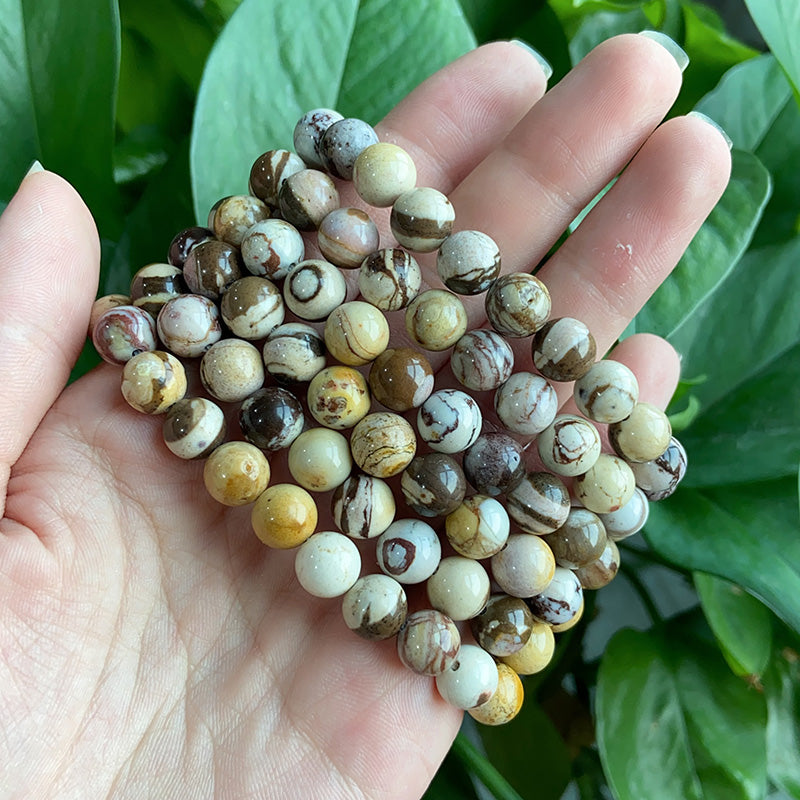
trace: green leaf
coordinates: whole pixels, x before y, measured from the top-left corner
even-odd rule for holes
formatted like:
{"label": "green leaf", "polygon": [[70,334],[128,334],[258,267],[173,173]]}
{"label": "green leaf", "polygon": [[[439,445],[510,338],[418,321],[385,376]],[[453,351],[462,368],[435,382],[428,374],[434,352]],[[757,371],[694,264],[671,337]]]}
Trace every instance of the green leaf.
{"label": "green leaf", "polygon": [[478,800],[468,772],[464,768],[463,764],[451,751],[445,758],[424,795],[422,800]]}
{"label": "green leaf", "polygon": [[599,44],[609,38],[624,33],[635,33],[650,27],[649,20],[642,8],[632,6],[641,6],[641,2],[637,4],[628,4],[626,12],[600,11],[583,18],[569,42],[569,49],[573,64],[577,63]]}
{"label": "green leaf", "polygon": [[451,752],[459,759],[492,794],[496,800],[523,800],[494,765],[465,737],[463,733],[459,733],[454,741]]}
{"label": "green leaf", "polygon": [[562,23],[569,39],[573,39],[579,25],[585,18],[608,12],[613,13],[625,12],[640,8],[644,5],[644,0],[549,0],[549,3]]}
{"label": "green leaf", "polygon": [[800,5],[794,0],[744,0],[755,23],[767,44],[776,57],[794,85],[795,91],[800,92],[800,54],[797,49],[797,42],[800,35]]}

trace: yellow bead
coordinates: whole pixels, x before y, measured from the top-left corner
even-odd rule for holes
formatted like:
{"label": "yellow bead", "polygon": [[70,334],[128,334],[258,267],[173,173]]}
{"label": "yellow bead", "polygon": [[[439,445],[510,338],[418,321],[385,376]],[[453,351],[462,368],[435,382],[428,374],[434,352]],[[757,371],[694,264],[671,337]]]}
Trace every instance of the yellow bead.
{"label": "yellow bead", "polygon": [[290,549],[298,546],[308,539],[316,529],[318,514],[316,505],[311,495],[304,489],[293,484],[277,484],[267,489],[259,498],[252,509],[251,522],[255,533],[264,544],[277,549]]}
{"label": "yellow bead", "polygon": [[517,673],[523,675],[530,675],[538,673],[547,667],[552,659],[555,647],[554,628],[546,623],[537,622],[533,625],[530,637],[524,646],[518,651],[507,656],[503,656],[500,660],[511,668]]}
{"label": "yellow bead", "polygon": [[353,172],[353,183],[357,192],[364,201],[374,207],[390,207],[400,195],[414,188],[416,181],[416,168],[413,161],[406,151],[394,144],[386,142],[379,142],[366,147],[355,160]]}
{"label": "yellow bead", "polygon": [[522,683],[517,673],[506,664],[501,662],[497,664],[498,676],[498,688],[488,701],[477,707],[468,709],[468,713],[479,723],[492,726],[502,725],[512,720],[520,712],[524,698],[524,691]]}
{"label": "yellow bead", "polygon": [[387,348],[390,335],[388,323],[382,311],[363,301],[352,301],[339,306],[330,313],[324,329],[324,341],[329,352],[337,361],[350,366],[360,366],[373,360]]}
{"label": "yellow bead", "polygon": [[644,462],[656,459],[663,454],[669,445],[672,433],[669,419],[663,411],[649,403],[641,402],[636,404],[628,417],[609,426],[608,430],[609,440],[616,453],[628,461],[635,462]]}
{"label": "yellow bead", "polygon": [[159,414],[164,412],[175,403],[183,398],[188,388],[184,368],[180,361],[172,355],[163,351],[146,351],[133,356],[125,365],[122,377],[121,391],[125,399],[132,408],[147,414]]}
{"label": "yellow bead", "polygon": [[564,632],[575,626],[581,620],[585,606],[585,602],[582,602],[578,611],[571,619],[563,623],[550,626],[553,633],[559,633]]}
{"label": "yellow bead", "polygon": [[352,427],[368,414],[370,408],[371,400],[366,381],[362,374],[351,367],[338,365],[324,368],[314,376],[308,387],[307,398],[310,414],[323,426],[337,430],[341,430]]}
{"label": "yellow bead", "polygon": [[264,454],[252,444],[237,441],[224,444],[214,450],[204,466],[204,483],[210,495],[219,502],[228,506],[238,506],[253,502],[267,487],[270,476],[270,467]]}

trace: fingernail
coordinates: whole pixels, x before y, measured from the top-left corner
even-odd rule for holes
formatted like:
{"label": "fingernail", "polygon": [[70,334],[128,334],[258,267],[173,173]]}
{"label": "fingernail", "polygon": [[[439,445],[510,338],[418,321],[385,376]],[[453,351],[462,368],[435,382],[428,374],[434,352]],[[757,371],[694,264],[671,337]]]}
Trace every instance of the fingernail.
{"label": "fingernail", "polygon": [[684,72],[690,61],[689,57],[685,51],[671,38],[662,32],[650,30],[644,30],[638,34],[656,42],[669,52],[679,66],[681,72]]}
{"label": "fingernail", "polygon": [[38,160],[34,160],[30,166],[23,179],[23,180],[33,174],[44,171],[44,167],[42,165]]}
{"label": "fingernail", "polygon": [[731,150],[733,145],[732,139],[728,135],[724,129],[714,120],[701,112],[695,111],[691,111],[687,115],[701,120],[708,124],[719,132],[725,140],[729,150]]}
{"label": "fingernail", "polygon": [[512,39],[511,42],[529,52],[539,64],[545,75],[546,80],[549,80],[553,73],[553,69],[549,62],[535,49],[525,41],[518,39]]}

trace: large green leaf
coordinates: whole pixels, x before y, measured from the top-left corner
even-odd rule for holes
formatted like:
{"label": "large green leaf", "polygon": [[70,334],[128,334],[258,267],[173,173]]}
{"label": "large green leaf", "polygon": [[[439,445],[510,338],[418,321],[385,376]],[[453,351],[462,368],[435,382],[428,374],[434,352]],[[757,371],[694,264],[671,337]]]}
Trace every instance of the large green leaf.
{"label": "large green leaf", "polygon": [[770,779],[792,798],[800,798],[800,654],[797,641],[783,636],[780,645],[774,656],[770,668],[764,676],[763,683],[768,709],[767,740],[768,770]]}
{"label": "large green leaf", "polygon": [[569,43],[569,50],[573,64],[577,63],[599,44],[609,38],[624,33],[635,33],[650,27],[649,20],[641,6],[641,3],[627,4],[628,10],[622,11],[602,11],[586,16],[582,19]]}
{"label": "large green leaf", "polygon": [[779,61],[794,85],[796,91],[800,92],[800,54],[797,47],[797,43],[800,36],[800,4],[795,0],[745,0],[748,10],[767,44]]}

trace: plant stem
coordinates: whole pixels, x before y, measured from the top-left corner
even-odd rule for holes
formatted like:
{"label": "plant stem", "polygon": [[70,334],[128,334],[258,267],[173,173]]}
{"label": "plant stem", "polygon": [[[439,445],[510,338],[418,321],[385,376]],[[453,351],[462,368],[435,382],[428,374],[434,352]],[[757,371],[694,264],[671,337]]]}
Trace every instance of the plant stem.
{"label": "plant stem", "polygon": [[663,624],[664,620],[657,608],[645,585],[638,576],[634,570],[624,564],[620,564],[620,570],[637,593],[654,625],[659,626]]}
{"label": "plant stem", "polygon": [[459,732],[452,746],[452,751],[465,766],[475,775],[494,796],[498,800],[523,800],[520,796],[495,767],[491,763],[463,734]]}

